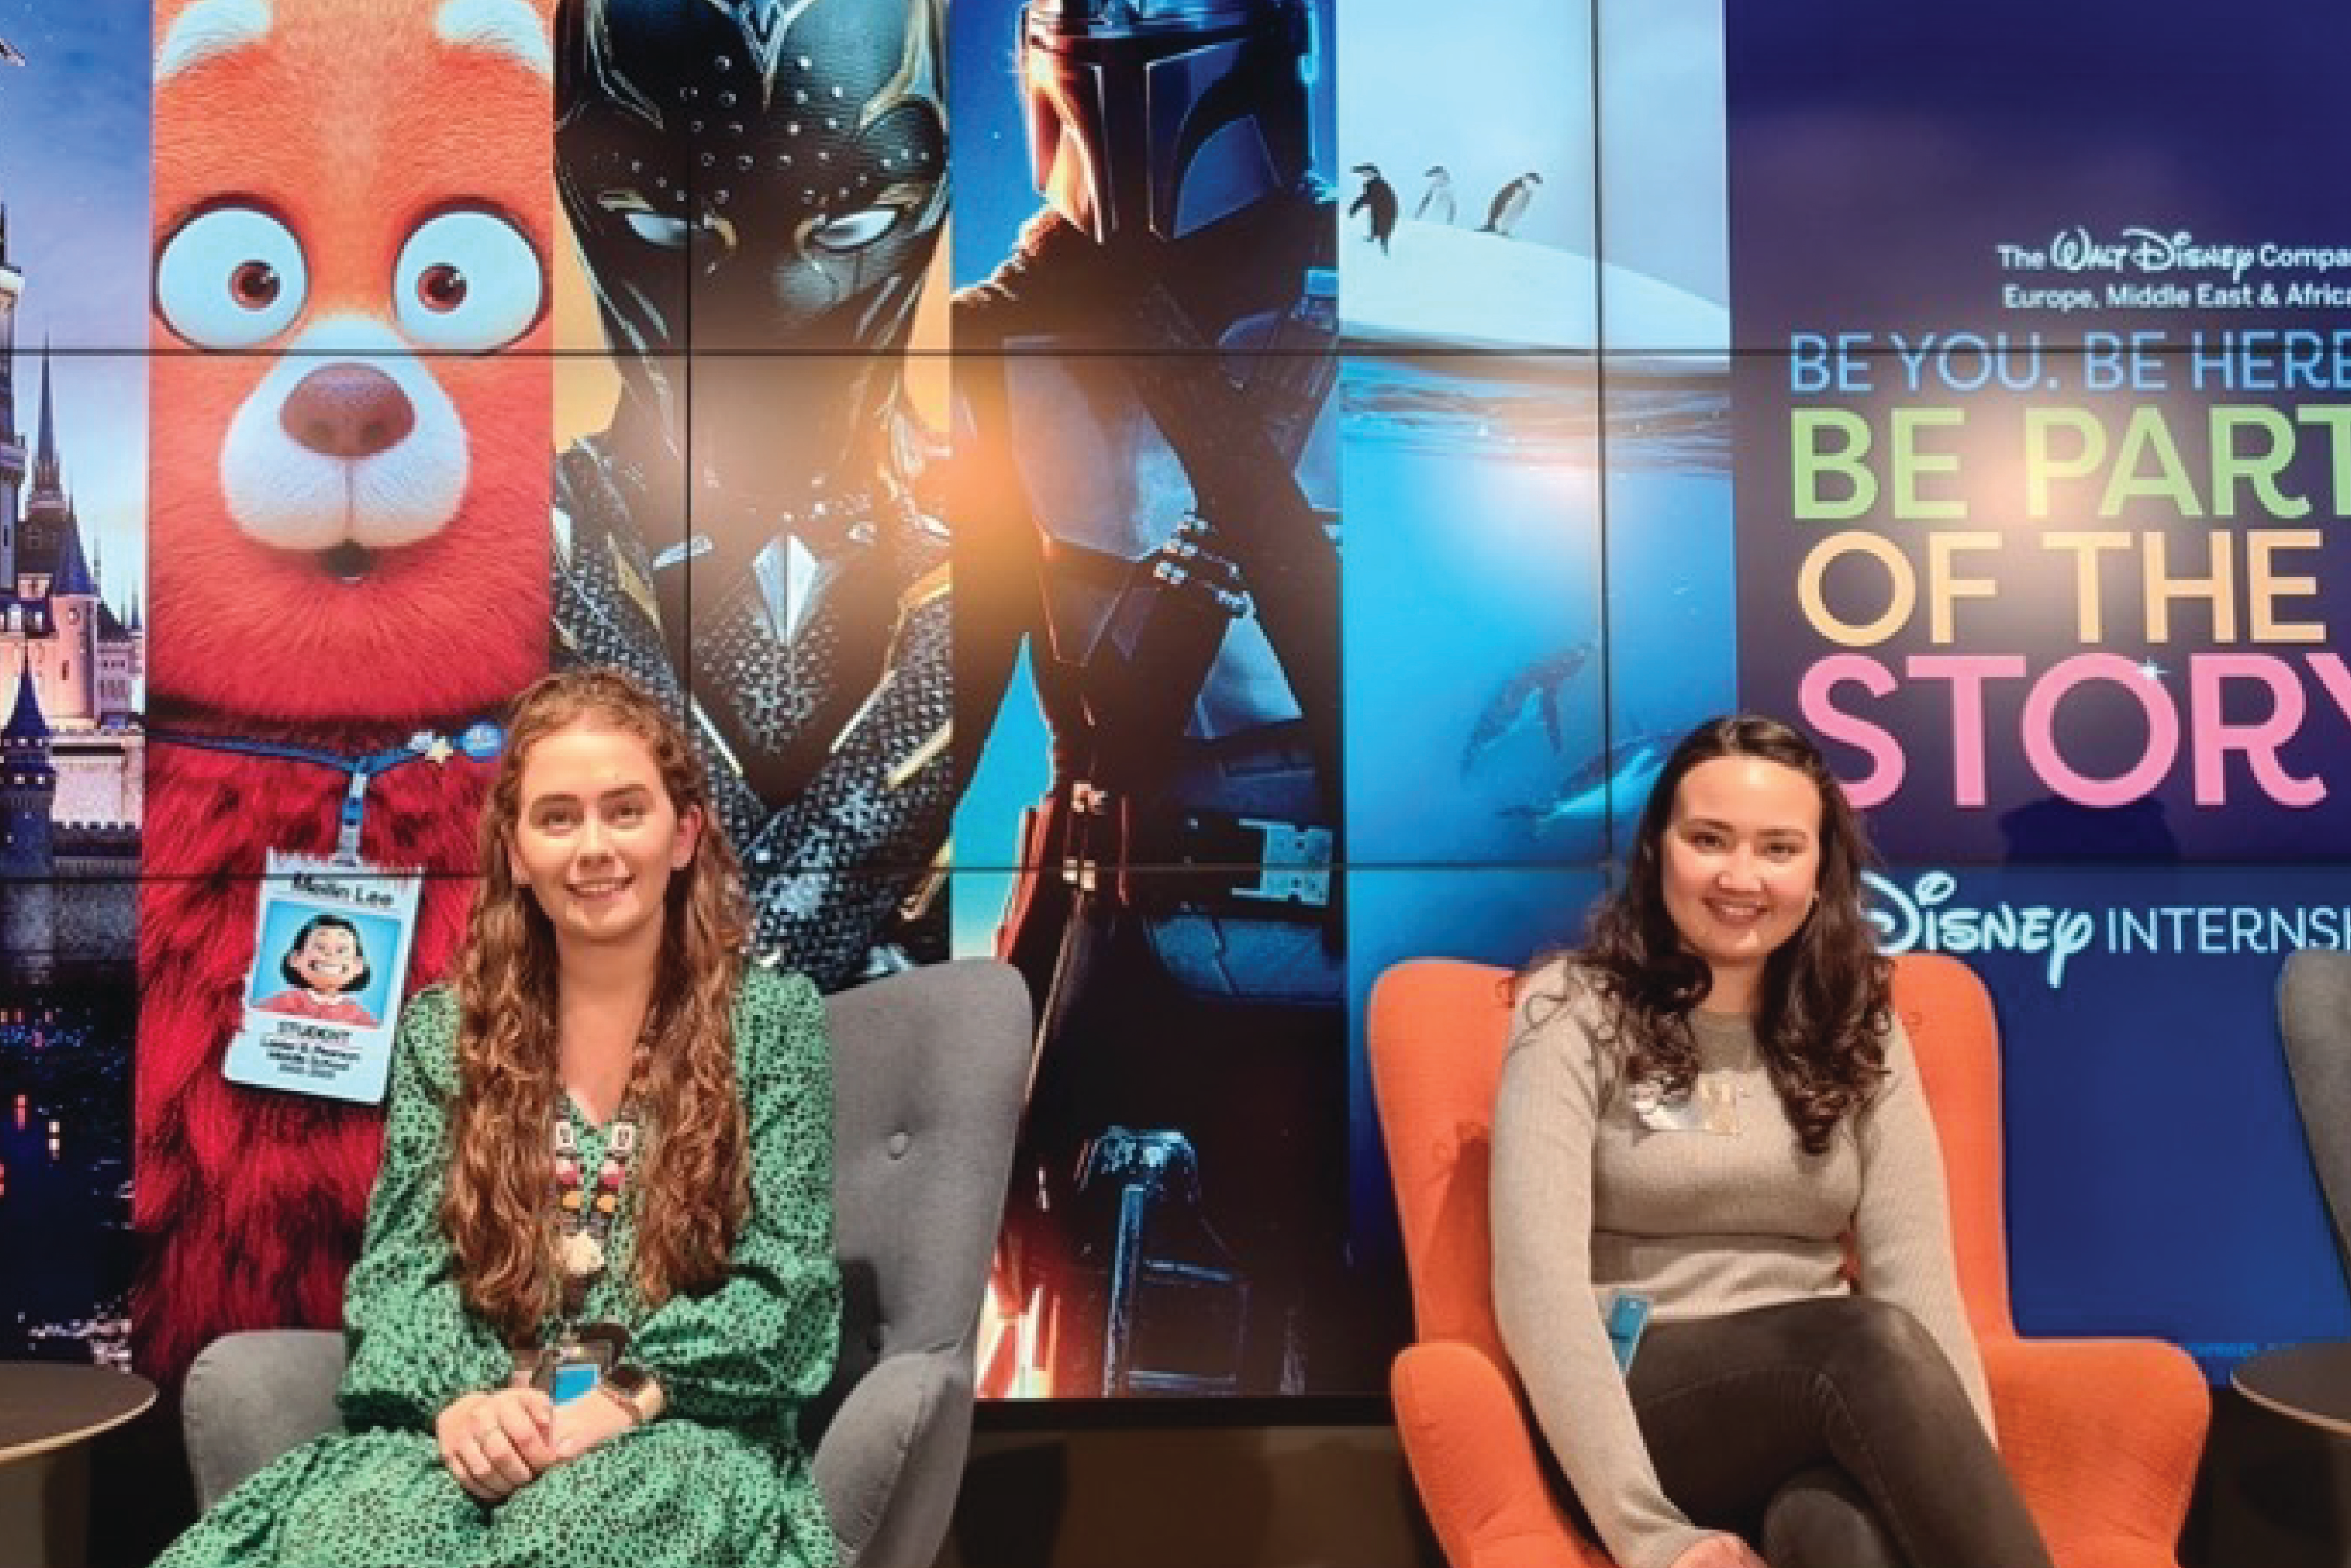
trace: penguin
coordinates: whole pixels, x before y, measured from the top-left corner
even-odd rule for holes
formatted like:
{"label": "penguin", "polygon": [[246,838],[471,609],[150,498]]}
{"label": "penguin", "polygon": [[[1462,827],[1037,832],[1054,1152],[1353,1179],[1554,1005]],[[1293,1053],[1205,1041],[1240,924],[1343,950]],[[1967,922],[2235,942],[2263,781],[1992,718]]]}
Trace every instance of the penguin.
{"label": "penguin", "polygon": [[1523,215],[1533,193],[1533,187],[1542,183],[1538,172],[1529,172],[1507,183],[1498,192],[1490,204],[1488,219],[1479,232],[1489,232],[1508,238]]}
{"label": "penguin", "polygon": [[1449,225],[1456,220],[1456,202],[1450,172],[1441,164],[1426,170],[1427,185],[1418,203],[1414,215],[1416,220]]}
{"label": "penguin", "polygon": [[1384,178],[1375,165],[1366,162],[1355,166],[1353,172],[1364,178],[1363,191],[1348,208],[1347,216],[1368,208],[1368,229],[1364,238],[1379,243],[1384,255],[1396,224],[1400,204],[1395,190]]}

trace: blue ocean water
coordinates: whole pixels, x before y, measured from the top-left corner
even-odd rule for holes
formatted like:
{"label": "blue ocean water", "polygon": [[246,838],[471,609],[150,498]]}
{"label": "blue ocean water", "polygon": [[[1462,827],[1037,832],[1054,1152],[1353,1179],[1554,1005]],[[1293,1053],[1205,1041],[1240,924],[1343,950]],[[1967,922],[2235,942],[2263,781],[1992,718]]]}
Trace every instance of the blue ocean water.
{"label": "blue ocean water", "polygon": [[1736,640],[1728,387],[1723,378],[1663,379],[1586,357],[1357,357],[1343,378],[1344,669],[1351,1013],[1350,1249],[1371,1277],[1402,1270],[1361,1033],[1364,1005],[1377,975],[1405,957],[1448,955],[1511,967],[1576,936],[1669,741],[1699,719],[1736,706]]}
{"label": "blue ocean water", "polygon": [[1669,381],[1616,373],[1591,357],[1354,357],[1344,377],[1344,643],[1350,859],[1359,865],[1599,865],[1614,852],[1614,825],[1637,810],[1666,742],[1695,721],[1731,705],[1736,686],[1727,390],[1720,380]]}

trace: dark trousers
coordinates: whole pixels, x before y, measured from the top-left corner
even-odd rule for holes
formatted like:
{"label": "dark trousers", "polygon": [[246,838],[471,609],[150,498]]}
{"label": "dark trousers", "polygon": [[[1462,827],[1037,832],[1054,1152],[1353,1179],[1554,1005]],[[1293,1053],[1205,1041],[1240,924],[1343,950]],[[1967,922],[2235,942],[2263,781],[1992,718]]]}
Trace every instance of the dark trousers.
{"label": "dark trousers", "polygon": [[1885,1302],[1856,1297],[1809,1301],[1649,1329],[1640,1343],[1627,1385],[1664,1493],[1697,1524],[1737,1532],[1756,1545],[1772,1568],[2052,1568],[2051,1558],[1955,1373],[1935,1341],[1907,1312]]}

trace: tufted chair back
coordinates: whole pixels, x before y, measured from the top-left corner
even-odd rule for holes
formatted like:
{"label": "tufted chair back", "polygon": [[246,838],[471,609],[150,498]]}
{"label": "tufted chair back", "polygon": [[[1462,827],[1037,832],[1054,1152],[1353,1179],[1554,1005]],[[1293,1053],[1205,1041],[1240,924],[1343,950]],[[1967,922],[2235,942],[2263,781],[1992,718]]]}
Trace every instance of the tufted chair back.
{"label": "tufted chair back", "polygon": [[921,967],[828,998],[828,1018],[835,1055],[835,1247],[843,1285],[842,1337],[833,1383],[803,1414],[801,1429],[836,1528],[864,1564],[929,1564],[949,1521],[968,1440],[978,1312],[1003,1204],[1032,1038],[1029,998],[1018,972],[998,960],[973,959]]}

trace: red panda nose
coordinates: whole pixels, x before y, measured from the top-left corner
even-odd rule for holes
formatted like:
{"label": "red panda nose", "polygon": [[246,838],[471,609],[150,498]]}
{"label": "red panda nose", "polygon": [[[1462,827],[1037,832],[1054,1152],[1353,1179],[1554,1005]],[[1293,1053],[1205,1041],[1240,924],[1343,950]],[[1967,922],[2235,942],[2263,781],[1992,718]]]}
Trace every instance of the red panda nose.
{"label": "red panda nose", "polygon": [[285,401],[279,420],[286,432],[305,448],[331,458],[360,459],[384,452],[402,440],[414,427],[416,415],[408,398],[387,374],[372,366],[356,362],[333,362],[306,374]]}

